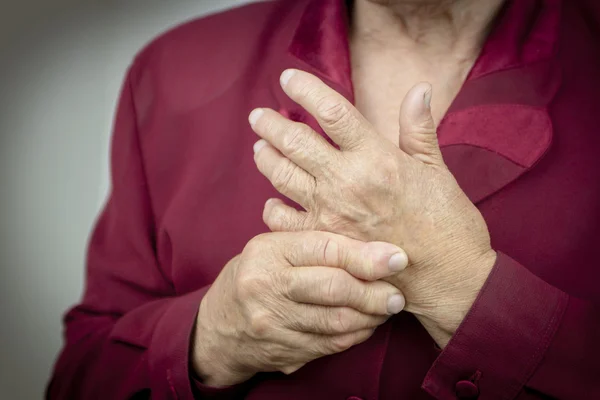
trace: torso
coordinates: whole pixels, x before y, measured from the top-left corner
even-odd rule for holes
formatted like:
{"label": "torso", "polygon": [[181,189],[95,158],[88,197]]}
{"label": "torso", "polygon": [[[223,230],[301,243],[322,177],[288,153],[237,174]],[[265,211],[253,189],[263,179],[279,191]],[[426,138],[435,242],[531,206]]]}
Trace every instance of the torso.
{"label": "torso", "polygon": [[[478,181],[489,196],[476,202],[489,225],[494,247],[513,257],[549,283],[578,298],[599,302],[597,264],[590,263],[597,253],[600,221],[600,169],[597,164],[600,146],[595,95],[600,89],[597,72],[600,68],[600,57],[595,38],[577,16],[564,21],[565,30],[550,61],[563,69],[560,89],[547,107],[542,96],[553,79],[539,78],[540,63],[517,64],[467,82],[452,112],[440,126],[445,161],[451,164],[458,179],[476,189]],[[292,102],[284,103],[276,77],[287,67],[307,68],[307,61],[300,61],[286,48],[272,47],[274,42],[289,44],[289,35],[260,35],[271,38],[255,49],[245,41],[230,40],[230,48],[217,47],[210,41],[175,38],[154,53],[135,85],[135,98],[139,115],[140,145],[145,159],[144,170],[157,226],[152,231],[161,272],[172,283],[174,296],[186,294],[212,283],[224,265],[241,250],[250,238],[267,230],[260,216],[266,199],[279,195],[255,167],[251,147],[257,139],[247,124],[247,115],[253,107],[264,106],[286,110],[291,117],[306,121],[310,120]],[[430,399],[420,385],[438,354],[425,330],[410,314],[403,313],[383,326],[371,340],[335,356],[319,359],[292,375],[268,377],[251,388],[248,399],[340,399],[352,396],[374,399]],[[357,107],[381,133],[397,144],[399,107],[405,93],[418,81],[427,80],[434,84],[433,110],[438,123],[446,113],[470,69],[470,65],[445,61],[441,57],[428,63],[405,51],[373,52],[369,58],[362,56],[367,49],[352,45],[353,86]],[[506,173],[521,168],[501,153],[503,148],[513,155],[527,132],[509,129],[514,120],[492,110],[505,110],[507,105],[533,116],[531,120],[551,122],[552,144],[539,162],[507,184]],[[486,133],[502,132],[494,141],[476,135],[473,125],[485,128]],[[253,19],[245,15],[236,22],[216,20],[215,27],[236,26]],[[524,47],[529,58],[536,56],[540,40],[536,40],[536,48]],[[519,28],[519,22],[503,25],[508,35]],[[492,51],[501,62],[516,55]],[[192,32],[194,38],[208,37],[205,30]],[[296,26],[286,19],[276,27]],[[252,17],[270,14],[259,9]],[[512,7],[523,7],[523,2],[510,2]],[[266,7],[269,3],[258,3],[250,7]],[[336,26],[329,19],[323,28]],[[539,117],[539,113],[547,113],[547,120]],[[133,145],[124,141],[125,151]],[[388,353],[385,366],[380,363]],[[494,178],[494,187],[487,178]]]}

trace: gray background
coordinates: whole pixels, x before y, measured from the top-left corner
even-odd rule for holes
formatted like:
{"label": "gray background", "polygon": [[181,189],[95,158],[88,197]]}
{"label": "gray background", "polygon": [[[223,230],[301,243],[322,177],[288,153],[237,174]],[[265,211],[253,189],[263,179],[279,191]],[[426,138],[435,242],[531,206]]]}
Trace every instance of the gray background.
{"label": "gray background", "polygon": [[75,0],[19,0],[3,6],[0,15],[0,349],[0,399],[41,399],[50,370],[61,344],[61,318],[64,311],[78,300],[82,290],[85,249],[90,230],[108,190],[108,149],[114,108],[124,72],[136,51],[154,36],[172,25],[207,13],[248,2],[241,0],[156,1],[152,0],[89,1]]}

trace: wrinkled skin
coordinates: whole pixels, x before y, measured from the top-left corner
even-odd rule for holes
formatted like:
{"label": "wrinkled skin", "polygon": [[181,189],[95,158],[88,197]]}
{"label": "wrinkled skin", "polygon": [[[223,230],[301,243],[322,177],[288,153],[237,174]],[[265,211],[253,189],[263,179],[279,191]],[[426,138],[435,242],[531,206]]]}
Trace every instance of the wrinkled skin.
{"label": "wrinkled skin", "polygon": [[299,211],[276,199],[268,200],[262,217],[272,231],[287,231],[324,230],[365,241],[385,241],[402,247],[408,254],[410,265],[406,270],[386,279],[405,294],[407,310],[416,314],[440,345],[444,345],[463,319],[490,272],[496,258],[484,219],[459,186],[444,162],[438,145],[435,124],[430,111],[431,87],[428,83],[417,84],[406,96],[400,111],[399,147],[378,134],[354,106],[316,77],[303,71],[287,70],[282,74],[281,83],[286,94],[314,116],[327,135],[338,145],[338,150],[305,124],[291,121],[270,109],[255,109],[249,117],[252,128],[262,139],[254,145],[256,166],[281,194],[302,206],[305,211]]}
{"label": "wrinkled skin", "polygon": [[192,363],[197,375],[209,386],[227,386],[245,381],[258,372],[280,371],[289,374],[316,358],[340,352],[368,339],[376,327],[385,322],[390,315],[401,311],[404,306],[404,299],[397,288],[381,279],[406,266],[408,260],[405,253],[395,245],[377,242],[365,243],[342,236],[324,232],[265,233],[250,240],[241,254],[230,261],[223,269],[201,302],[195,328]]}

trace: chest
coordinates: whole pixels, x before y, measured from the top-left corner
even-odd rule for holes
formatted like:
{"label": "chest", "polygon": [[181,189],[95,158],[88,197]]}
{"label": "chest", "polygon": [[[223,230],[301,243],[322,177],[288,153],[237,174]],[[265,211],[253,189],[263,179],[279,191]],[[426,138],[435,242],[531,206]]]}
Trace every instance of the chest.
{"label": "chest", "polygon": [[[463,69],[435,74],[434,68],[419,70],[416,66],[395,64],[389,73],[376,67],[378,60],[371,60],[353,68],[353,80],[356,105],[377,128],[397,144],[398,112],[402,98],[416,80],[431,80],[434,86],[434,106],[439,121],[452,102],[452,108],[437,129],[445,161],[465,191],[478,206],[487,222],[494,246],[526,265],[536,274],[564,290],[584,298],[592,296],[597,270],[585,261],[595,254],[600,233],[600,172],[597,155],[600,150],[600,137],[597,133],[597,101],[581,102],[581,98],[597,91],[586,83],[595,72],[593,66],[564,75],[561,90],[552,99],[552,106],[512,104],[507,100],[518,90],[521,102],[533,102],[548,85],[545,79],[535,84],[533,77],[543,76],[538,69],[527,72],[527,78],[516,79],[514,70],[462,84]],[[302,112],[284,103],[269,90],[250,91],[241,83],[211,103],[185,114],[158,115],[142,146],[147,160],[147,174],[157,220],[156,241],[159,264],[180,294],[189,292],[212,282],[229,259],[241,252],[249,239],[268,230],[261,218],[265,201],[271,197],[281,197],[258,171],[253,161],[252,146],[257,139],[248,125],[247,116],[253,107],[264,106],[279,110],[286,107],[293,118]],[[535,157],[530,157],[539,137],[552,142]],[[544,125],[537,132],[549,130],[548,136],[531,135],[534,125]],[[528,82],[528,87],[514,87],[516,81]],[[266,78],[259,85],[267,88],[271,81]],[[155,109],[169,110],[168,104]],[[515,159],[515,151],[524,157]]]}
{"label": "chest", "polygon": [[[504,157],[483,148],[464,143],[468,127],[475,133],[493,134],[504,116],[497,113],[492,121],[484,121],[477,126],[458,121],[464,129],[441,124],[439,131],[440,140],[446,144],[442,149],[445,160],[464,190],[473,197],[487,222],[494,246],[529,266],[534,272],[554,284],[586,297],[596,289],[590,284],[597,272],[583,261],[594,253],[600,234],[598,229],[600,218],[600,171],[595,154],[600,150],[599,136],[593,140],[585,139],[593,123],[582,118],[575,128],[566,120],[567,113],[560,113],[554,122],[554,144],[531,169],[513,174]],[[175,146],[186,149],[185,157],[169,159],[148,169],[150,178],[157,177],[156,169],[161,169],[162,177],[149,185],[157,191],[153,195],[160,222],[157,234],[158,255],[161,266],[180,292],[187,292],[212,282],[229,259],[240,253],[249,239],[268,230],[261,218],[264,202],[271,197],[281,197],[267,180],[257,170],[252,157],[252,145],[256,139],[243,119],[228,122],[228,127],[215,127],[214,136],[209,143],[195,133],[194,128],[198,124],[189,121],[181,126],[190,127],[176,133],[182,141]],[[510,137],[504,137],[505,130],[496,135],[511,146],[525,139],[525,129]],[[446,143],[451,132],[459,132],[458,144]],[[193,115],[204,121],[209,115]],[[573,276],[573,282],[566,282],[565,276]],[[569,264],[570,274],[564,269]]]}
{"label": "chest", "polygon": [[473,63],[470,61],[438,62],[415,57],[398,58],[398,56],[385,54],[363,56],[363,52],[357,49],[352,58],[352,77],[354,88],[355,105],[380,134],[394,143],[398,144],[399,111],[403,100],[410,89],[419,82],[428,82],[433,86],[432,107],[433,118],[438,124],[443,118],[462,86]]}

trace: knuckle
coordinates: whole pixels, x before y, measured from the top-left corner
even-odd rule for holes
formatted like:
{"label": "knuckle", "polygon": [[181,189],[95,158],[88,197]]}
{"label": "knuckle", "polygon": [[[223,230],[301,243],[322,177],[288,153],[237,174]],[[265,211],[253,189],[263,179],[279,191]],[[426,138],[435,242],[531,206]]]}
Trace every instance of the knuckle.
{"label": "knuckle", "polygon": [[260,255],[265,250],[265,246],[268,240],[268,234],[263,233],[256,236],[249,240],[244,248],[243,252],[249,256],[253,256]]}
{"label": "knuckle", "polygon": [[322,312],[317,312],[311,319],[311,327],[316,331],[323,332],[331,330],[331,319],[329,311],[324,313]]}
{"label": "knuckle", "polygon": [[368,313],[377,312],[381,310],[380,303],[385,303],[381,299],[381,297],[376,295],[374,291],[371,287],[365,287],[361,292],[360,296],[356,296],[357,302],[357,307],[363,311]]}
{"label": "knuckle", "polygon": [[[325,262],[329,265],[342,268],[342,270],[338,271],[338,275],[345,275],[344,271],[349,267],[352,261],[352,255],[350,250],[345,243],[341,243],[333,239],[328,240],[324,249],[324,256]],[[344,280],[345,283],[348,283],[347,280]]]}
{"label": "knuckle", "polygon": [[307,239],[304,243],[303,250],[307,255],[310,255],[320,264],[326,265],[325,256],[325,249],[329,246],[329,242],[330,238],[320,233],[316,233],[309,236],[307,232]]}
{"label": "knuckle", "polygon": [[245,272],[241,272],[237,275],[235,283],[236,288],[238,296],[240,299],[244,300],[255,297],[254,296],[262,291],[265,285],[264,279],[256,274],[247,271]]}
{"label": "knuckle", "polygon": [[260,120],[262,123],[262,128],[267,134],[272,135],[276,134],[278,129],[277,130],[278,126],[272,118],[261,118]]}
{"label": "knuckle", "polygon": [[321,246],[322,250],[321,249],[317,249],[317,251],[322,251],[323,258],[327,264],[328,259],[329,260],[335,261],[335,260],[337,256],[338,248],[337,243],[330,238],[326,238],[323,242]]}
{"label": "knuckle", "polygon": [[298,86],[297,91],[299,97],[306,100],[314,102],[319,96],[320,91],[318,87],[310,82],[306,82]]}
{"label": "knuckle", "polygon": [[271,318],[267,312],[255,312],[250,315],[248,323],[250,327],[249,332],[252,337],[257,338],[265,338],[270,329],[272,325]]}
{"label": "knuckle", "polygon": [[429,139],[429,140],[423,142],[423,153],[426,154],[435,154],[439,152],[439,146],[437,138],[433,135],[431,135]]}
{"label": "knuckle", "polygon": [[338,353],[347,350],[354,345],[354,339],[352,335],[348,334],[341,335],[335,336],[330,339],[330,348],[333,352]]}
{"label": "knuckle", "polygon": [[291,269],[286,268],[282,268],[273,274],[272,285],[278,286],[277,287],[280,295],[290,298],[294,298],[293,296],[299,292],[299,283],[297,278],[293,274]]}
{"label": "knuckle", "polygon": [[397,173],[399,168],[398,161],[396,158],[392,157],[385,157],[382,159],[378,160],[379,166],[380,164],[380,169],[384,175],[393,175]]}
{"label": "knuckle", "polygon": [[418,135],[429,136],[433,133],[435,132],[435,128],[431,120],[427,118],[425,118],[414,122],[412,127],[413,131],[412,133]]}
{"label": "knuckle", "polygon": [[363,278],[368,281],[372,281],[377,280],[378,276],[376,272],[375,267],[372,262],[365,258],[363,258],[363,261],[361,267]]}
{"label": "knuckle", "polygon": [[[419,151],[429,154],[435,152],[438,148],[438,141],[437,134],[435,130],[429,121],[422,121],[416,123],[412,128],[410,139],[407,139],[411,145],[415,146],[415,143]],[[405,140],[403,144],[408,144]]]}
{"label": "knuckle", "polygon": [[399,173],[400,169],[397,160],[390,157],[386,157],[379,160],[378,175],[377,173],[378,179],[371,179],[370,181],[376,190],[382,191],[384,193],[389,193],[392,188],[396,189],[399,185],[397,184],[400,178]]}
{"label": "knuckle", "polygon": [[340,294],[339,296],[340,291],[339,286],[334,276],[330,275],[327,280],[327,285],[325,291],[325,296],[333,301],[335,301],[339,298]]}
{"label": "knuckle", "polygon": [[343,308],[339,308],[332,312],[332,316],[330,320],[330,327],[333,333],[341,334],[350,331],[353,314],[350,309]]}
{"label": "knuckle", "polygon": [[305,287],[299,279],[292,277],[290,273],[289,276],[281,280],[285,282],[284,287],[284,292],[287,297],[292,299],[296,299],[303,298]]}
{"label": "knuckle", "polygon": [[294,176],[293,172],[293,168],[290,167],[289,163],[281,163],[275,170],[271,181],[273,185],[278,191],[285,190],[289,187],[292,180]]}
{"label": "knuckle", "polygon": [[351,288],[347,279],[345,275],[342,270],[332,270],[327,282],[326,292],[325,293],[328,299],[329,299],[336,304],[346,304],[348,299],[350,295]]}
{"label": "knuckle", "polygon": [[282,150],[287,153],[297,153],[302,151],[307,145],[307,141],[309,136],[309,132],[307,131],[306,127],[298,124],[287,131],[283,138],[282,143]]}
{"label": "knuckle", "polygon": [[323,258],[326,264],[334,265],[338,263],[340,259],[341,251],[341,246],[333,239],[328,237],[323,241],[322,248]]}
{"label": "knuckle", "polygon": [[348,121],[349,109],[344,103],[330,96],[326,96],[319,100],[316,105],[317,113],[324,122],[330,126],[336,126],[343,128]]}

